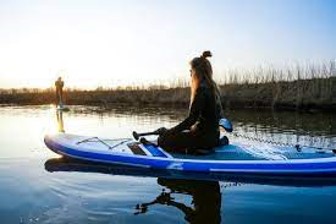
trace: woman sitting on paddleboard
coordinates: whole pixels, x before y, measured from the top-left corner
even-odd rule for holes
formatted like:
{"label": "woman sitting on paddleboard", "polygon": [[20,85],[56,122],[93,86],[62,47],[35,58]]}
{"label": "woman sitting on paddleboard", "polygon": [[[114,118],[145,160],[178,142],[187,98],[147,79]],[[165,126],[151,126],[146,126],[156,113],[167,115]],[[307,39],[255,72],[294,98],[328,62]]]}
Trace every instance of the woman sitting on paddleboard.
{"label": "woman sitting on paddleboard", "polygon": [[219,144],[219,138],[220,134],[219,129],[219,120],[223,113],[220,98],[220,93],[218,88],[212,77],[213,75],[212,66],[207,58],[212,56],[210,51],[204,51],[202,56],[194,58],[190,63],[191,67],[191,97],[189,109],[189,116],[178,125],[170,129],[161,128],[161,133],[158,139],[158,145],[167,151],[176,152],[181,152],[194,153],[196,149],[201,149],[210,150]]}

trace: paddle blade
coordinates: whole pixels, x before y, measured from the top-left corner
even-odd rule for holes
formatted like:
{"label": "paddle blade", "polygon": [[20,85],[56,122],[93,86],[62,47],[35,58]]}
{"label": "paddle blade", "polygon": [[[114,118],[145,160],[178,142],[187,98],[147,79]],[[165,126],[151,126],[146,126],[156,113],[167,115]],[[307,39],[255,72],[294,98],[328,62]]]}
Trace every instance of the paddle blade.
{"label": "paddle blade", "polygon": [[231,132],[233,131],[233,127],[231,121],[227,120],[229,119],[223,118],[221,120],[220,118],[219,125],[220,127],[224,128],[227,132]]}
{"label": "paddle blade", "polygon": [[133,131],[132,134],[134,139],[137,140],[138,140],[140,136],[139,136],[137,132]]}

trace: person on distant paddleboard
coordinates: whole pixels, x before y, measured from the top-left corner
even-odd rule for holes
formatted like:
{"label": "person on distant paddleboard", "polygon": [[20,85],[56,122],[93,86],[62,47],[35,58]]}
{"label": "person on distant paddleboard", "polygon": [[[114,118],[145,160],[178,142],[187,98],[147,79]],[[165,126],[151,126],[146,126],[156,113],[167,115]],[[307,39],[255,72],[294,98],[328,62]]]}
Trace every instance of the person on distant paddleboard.
{"label": "person on distant paddleboard", "polygon": [[176,152],[181,152],[194,153],[196,149],[210,150],[219,144],[219,139],[220,135],[219,128],[219,121],[223,114],[219,89],[213,79],[213,73],[211,63],[207,58],[212,56],[211,51],[205,51],[200,57],[196,57],[190,62],[191,68],[191,96],[189,110],[189,116],[178,125],[170,129],[160,128],[160,134],[158,140],[158,145],[167,151]]}
{"label": "person on distant paddleboard", "polygon": [[55,81],[56,93],[57,102],[59,106],[63,106],[63,90],[64,82],[61,77],[57,77],[59,78]]}

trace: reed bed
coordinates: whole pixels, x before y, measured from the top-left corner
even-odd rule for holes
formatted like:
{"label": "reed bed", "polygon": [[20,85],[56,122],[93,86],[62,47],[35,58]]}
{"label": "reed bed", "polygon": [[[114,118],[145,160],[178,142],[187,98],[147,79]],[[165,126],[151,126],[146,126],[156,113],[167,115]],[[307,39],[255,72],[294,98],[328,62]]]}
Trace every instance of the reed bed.
{"label": "reed bed", "polygon": [[226,107],[240,107],[265,108],[295,110],[312,110],[316,109],[329,110],[335,110],[336,98],[336,78],[335,63],[327,63],[302,66],[296,66],[284,69],[275,69],[271,67],[265,68],[261,67],[257,69],[248,71],[229,71],[220,83],[222,95],[224,99],[222,100]]}
{"label": "reed bed", "polygon": [[[324,63],[316,65],[296,66],[281,69],[277,69],[270,67],[260,67],[256,69],[244,70],[228,70],[222,75],[216,77],[222,96],[222,103],[225,108],[264,108],[280,110],[325,110],[336,111],[336,86],[335,63]],[[146,85],[135,85],[123,87],[111,88],[98,87],[94,90],[86,90],[67,88],[64,92],[64,96],[66,104],[87,105],[99,105],[106,108],[110,108],[117,104],[123,104],[144,105],[148,104],[167,105],[188,105],[190,96],[189,83],[187,79],[175,79],[163,84],[158,82]],[[0,104],[18,104],[22,105],[31,104],[48,104],[55,103],[55,93],[53,88],[43,89],[0,89]]]}

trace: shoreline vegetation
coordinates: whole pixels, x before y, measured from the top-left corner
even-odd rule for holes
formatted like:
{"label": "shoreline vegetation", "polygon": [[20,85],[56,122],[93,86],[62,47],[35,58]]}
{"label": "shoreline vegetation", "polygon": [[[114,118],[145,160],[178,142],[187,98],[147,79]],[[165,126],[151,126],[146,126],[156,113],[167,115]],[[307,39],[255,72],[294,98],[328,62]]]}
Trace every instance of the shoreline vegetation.
{"label": "shoreline vegetation", "polygon": [[[244,71],[232,70],[225,73],[225,78],[217,80],[222,96],[222,104],[225,109],[244,109],[248,108],[259,109],[305,111],[311,112],[314,111],[336,111],[336,86],[335,63],[318,65],[300,66],[288,69],[260,68],[253,70]],[[94,90],[86,90],[65,88],[64,93],[65,103],[68,105],[96,105],[107,109],[112,108],[116,104],[147,105],[186,106],[189,104],[190,91],[188,81],[184,80],[176,80],[167,85],[160,85],[132,86],[113,88],[109,88],[99,87]],[[51,104],[55,103],[56,99],[54,88],[40,89],[33,89],[23,88],[21,89],[0,89],[0,104],[5,105],[32,105]]]}

